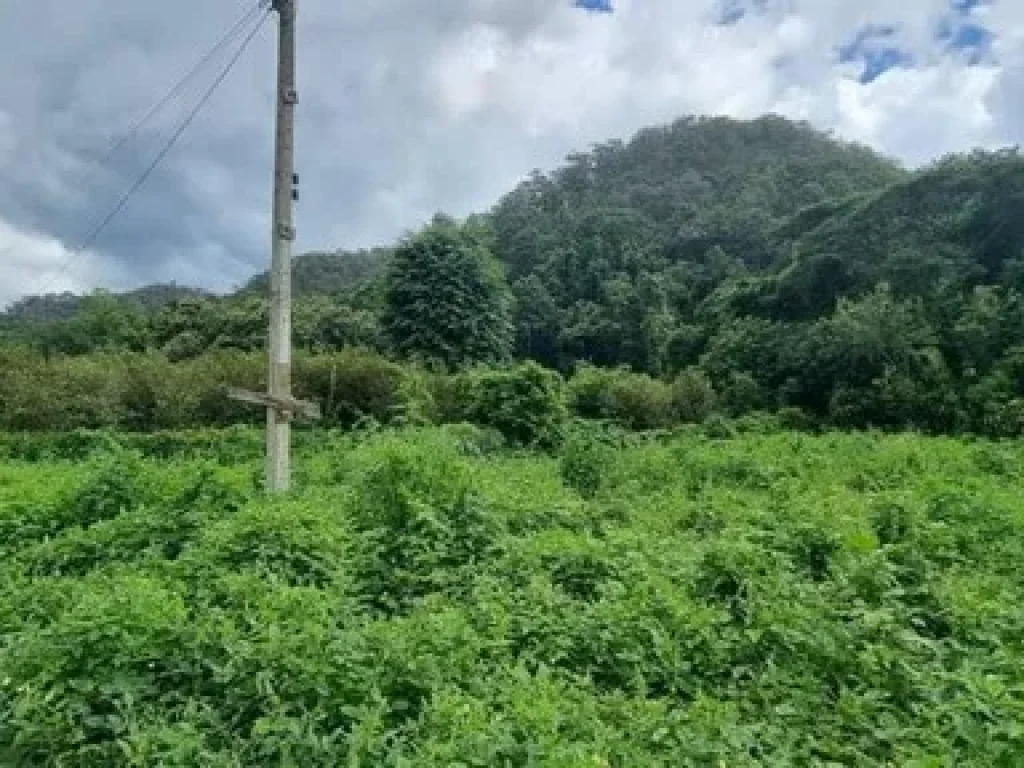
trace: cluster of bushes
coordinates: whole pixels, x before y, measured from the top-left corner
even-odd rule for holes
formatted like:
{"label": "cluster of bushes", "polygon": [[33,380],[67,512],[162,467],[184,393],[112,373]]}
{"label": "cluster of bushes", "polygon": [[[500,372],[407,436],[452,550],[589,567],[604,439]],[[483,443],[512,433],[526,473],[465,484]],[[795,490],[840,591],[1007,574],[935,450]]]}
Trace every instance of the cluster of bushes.
{"label": "cluster of bushes", "polygon": [[[961,395],[946,389],[939,380],[930,388],[908,374],[890,368],[878,378],[836,385],[827,402],[819,403],[780,373],[774,373],[770,348],[756,348],[765,359],[756,376],[712,363],[708,372],[694,366],[670,377],[659,378],[625,369],[580,365],[568,379],[534,362],[442,372],[392,361],[375,352],[356,348],[330,354],[299,353],[293,364],[293,390],[296,396],[319,403],[324,416],[321,426],[348,428],[362,424],[421,425],[468,422],[494,428],[513,444],[550,449],[561,443],[568,419],[596,420],[636,431],[665,430],[684,425],[770,413],[787,428],[913,428],[932,433],[972,433],[1001,438],[1024,435],[1024,399],[1014,396],[1024,380],[1024,355],[1010,356],[994,375],[979,379]],[[225,350],[174,363],[159,353],[124,352],[48,358],[31,351],[0,347],[0,430],[33,432],[111,429],[145,432],[262,424],[262,409],[227,398],[227,386],[259,391],[265,388],[266,366],[263,354]],[[766,375],[778,378],[786,396],[771,393],[762,380]],[[915,363],[926,370],[929,358],[921,357]],[[820,367],[814,375],[825,376],[828,372]]]}
{"label": "cluster of bushes", "polygon": [[[225,390],[229,386],[263,392],[266,387],[266,363],[263,354],[229,351],[211,353],[188,361],[172,362],[158,353],[113,353],[48,359],[36,353],[8,349],[0,354],[4,365],[0,377],[1,427],[10,430],[61,430],[109,428],[146,431],[261,423],[265,418],[260,408],[228,399]],[[388,422],[398,413],[406,370],[372,352],[350,350],[330,355],[297,355],[293,368],[293,392],[321,403],[328,425],[349,426],[365,416]]]}
{"label": "cluster of bushes", "polygon": [[706,376],[697,369],[686,370],[669,381],[653,378],[645,374],[637,374],[623,368],[607,369],[585,366],[580,369],[569,383],[569,398],[574,412],[582,418],[607,421],[635,430],[649,430],[662,429],[683,423],[701,423],[715,411],[717,403],[715,390]]}
{"label": "cluster of bushes", "polygon": [[[293,368],[293,390],[297,396],[320,403],[325,427],[349,427],[370,421],[382,424],[433,424],[465,421],[497,429],[513,444],[551,449],[560,444],[569,417],[604,420],[637,430],[662,429],[679,423],[703,421],[715,408],[715,394],[708,380],[696,371],[688,371],[668,382],[618,369],[583,368],[567,383],[559,374],[532,363],[499,368],[476,368],[452,375],[395,363],[373,352],[355,349],[332,354],[296,356]],[[114,429],[146,432],[260,424],[264,417],[260,408],[230,400],[224,390],[230,386],[258,391],[265,388],[265,360],[260,354],[225,351],[175,363],[160,354],[120,353],[48,359],[35,353],[7,351],[0,372],[0,428],[11,431],[60,431]]]}

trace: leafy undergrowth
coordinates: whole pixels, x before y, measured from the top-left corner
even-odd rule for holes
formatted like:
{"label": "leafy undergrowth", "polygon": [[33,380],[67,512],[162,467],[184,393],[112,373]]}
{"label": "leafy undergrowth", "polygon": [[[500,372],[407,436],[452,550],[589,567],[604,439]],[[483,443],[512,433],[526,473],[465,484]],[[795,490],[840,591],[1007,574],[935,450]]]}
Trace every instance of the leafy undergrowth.
{"label": "leafy undergrowth", "polygon": [[0,471],[0,766],[550,766],[559,768],[660,766],[1016,766],[1024,753],[1024,504],[1019,499],[1024,453],[1017,445],[870,435],[750,435],[721,441],[695,435],[628,441],[584,434],[571,436],[559,457],[509,452],[485,433],[459,428],[334,438],[304,458],[301,489],[285,500],[265,500],[253,492],[254,464],[147,459],[115,447],[86,461],[8,464]]}

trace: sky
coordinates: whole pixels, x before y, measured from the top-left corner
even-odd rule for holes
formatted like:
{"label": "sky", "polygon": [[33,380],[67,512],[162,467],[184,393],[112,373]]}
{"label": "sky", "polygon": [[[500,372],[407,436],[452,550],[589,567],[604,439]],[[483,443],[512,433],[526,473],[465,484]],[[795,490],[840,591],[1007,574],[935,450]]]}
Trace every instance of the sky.
{"label": "sky", "polygon": [[[487,209],[533,169],[553,169],[568,153],[691,113],[751,118],[772,112],[799,119],[917,167],[950,152],[1024,142],[1024,0],[368,0],[300,0],[297,154],[302,194],[296,211],[297,251],[366,247],[393,242],[441,211],[458,216]],[[140,175],[225,61],[226,53],[108,162],[102,156],[256,0],[178,0],[173,4],[126,0],[0,0],[0,307],[26,294],[125,288],[170,280],[225,292],[267,267],[269,248],[275,66],[275,19],[269,19],[223,85],[149,180],[90,248],[80,251],[82,240]]]}

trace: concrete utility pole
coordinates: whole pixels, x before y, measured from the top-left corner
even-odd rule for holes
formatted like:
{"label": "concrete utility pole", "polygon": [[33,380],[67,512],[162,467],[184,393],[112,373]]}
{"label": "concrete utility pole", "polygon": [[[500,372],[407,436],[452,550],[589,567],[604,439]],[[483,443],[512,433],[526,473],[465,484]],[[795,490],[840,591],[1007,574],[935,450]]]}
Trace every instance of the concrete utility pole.
{"label": "concrete utility pole", "polygon": [[[291,250],[295,235],[293,223],[294,157],[294,130],[295,110],[298,100],[296,78],[296,0],[274,0],[273,8],[279,13],[278,77],[272,247],[272,261],[270,277],[270,314],[268,392],[271,397],[286,398],[291,396]],[[290,485],[290,415],[270,406],[267,412],[267,484],[270,491],[287,491]]]}
{"label": "concrete utility pole", "polygon": [[264,395],[231,389],[227,394],[235,399],[267,407],[267,452],[266,481],[269,492],[284,492],[290,488],[290,421],[298,413],[315,419],[319,414],[318,406],[293,399],[291,392],[292,297],[291,282],[291,252],[295,234],[293,223],[293,202],[297,197],[298,179],[294,172],[294,121],[298,97],[296,87],[296,0],[273,0],[271,7],[279,16],[278,73],[272,240],[272,257],[270,273],[270,307],[268,393]]}

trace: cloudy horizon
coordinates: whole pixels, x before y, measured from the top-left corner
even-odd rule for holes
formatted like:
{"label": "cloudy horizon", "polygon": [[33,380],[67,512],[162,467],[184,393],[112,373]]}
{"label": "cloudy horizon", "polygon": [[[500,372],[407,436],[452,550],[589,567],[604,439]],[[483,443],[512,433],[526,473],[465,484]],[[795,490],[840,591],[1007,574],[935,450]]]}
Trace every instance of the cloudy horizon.
{"label": "cloudy horizon", "polygon": [[[861,0],[489,0],[435,0],[413,13],[399,0],[339,4],[325,0],[301,0],[297,164],[303,184],[297,216],[298,252],[388,244],[441,210],[459,216],[486,209],[533,169],[554,169],[569,152],[694,113],[749,119],[771,112],[798,119],[916,167],[948,153],[1019,144],[1024,138],[1024,3],[1017,0]],[[255,0],[153,4],[127,0],[39,0],[4,7],[0,41],[0,307],[28,293],[127,288],[169,281],[226,291],[266,268],[272,151],[275,25],[266,23],[234,71],[139,194],[86,253],[75,255],[74,248],[143,170],[213,77],[215,66],[104,166],[96,158],[186,71]]]}

